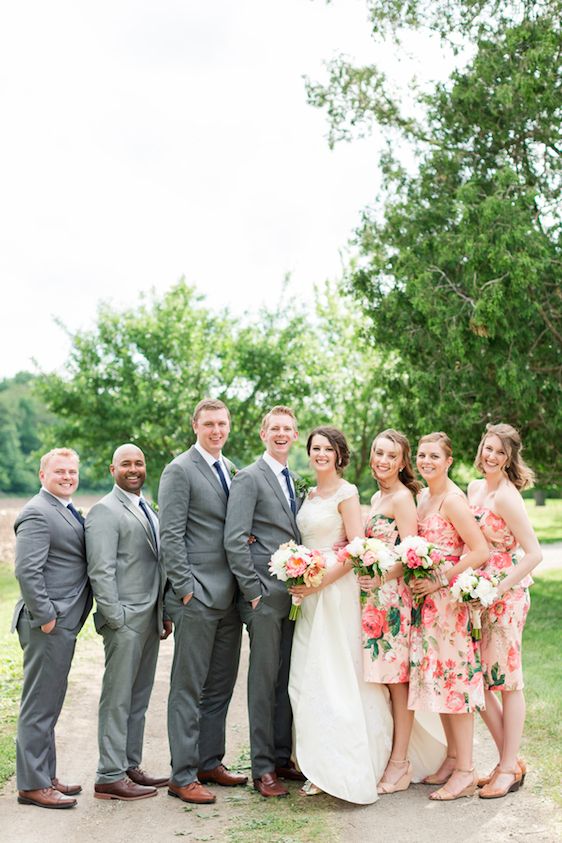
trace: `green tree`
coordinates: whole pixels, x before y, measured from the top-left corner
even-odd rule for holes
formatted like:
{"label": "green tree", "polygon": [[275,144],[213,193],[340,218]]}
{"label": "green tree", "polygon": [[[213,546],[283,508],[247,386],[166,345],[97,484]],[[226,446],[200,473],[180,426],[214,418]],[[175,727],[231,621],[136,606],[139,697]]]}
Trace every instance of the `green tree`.
{"label": "green tree", "polygon": [[41,394],[58,419],[51,433],[51,443],[63,441],[75,447],[92,465],[97,478],[105,478],[113,449],[122,442],[133,441],[143,449],[147,458],[150,486],[155,489],[164,465],[194,441],[190,413],[201,398],[208,395],[226,401],[234,420],[228,454],[242,465],[262,451],[258,434],[260,417],[272,404],[292,401],[298,409],[312,388],[307,365],[312,353],[307,344],[307,324],[305,314],[276,307],[240,321],[225,312],[212,314],[192,287],[181,281],[160,299],[150,295],[139,305],[120,312],[102,304],[95,329],[74,334],[73,345],[65,376],[46,374],[40,379]]}
{"label": "green tree", "polygon": [[367,131],[373,123],[401,133],[415,147],[419,162],[417,172],[410,176],[391,148],[381,159],[384,183],[381,211],[367,210],[357,236],[359,258],[347,281],[371,322],[373,343],[378,350],[396,354],[396,380],[391,395],[400,425],[410,434],[441,428],[449,430],[461,455],[469,460],[486,421],[506,420],[521,428],[529,458],[546,484],[559,476],[561,461],[558,445],[562,400],[562,299],[560,283],[560,151],[561,145],[560,2],[505,4],[486,2],[442,3],[368,1],[374,31],[426,25],[450,38],[456,25],[461,35],[478,34],[475,54],[465,67],[416,101],[424,116],[413,119],[393,100],[379,68],[355,68],[342,59],[332,64],[327,85],[308,85],[311,103],[328,109],[333,142]]}

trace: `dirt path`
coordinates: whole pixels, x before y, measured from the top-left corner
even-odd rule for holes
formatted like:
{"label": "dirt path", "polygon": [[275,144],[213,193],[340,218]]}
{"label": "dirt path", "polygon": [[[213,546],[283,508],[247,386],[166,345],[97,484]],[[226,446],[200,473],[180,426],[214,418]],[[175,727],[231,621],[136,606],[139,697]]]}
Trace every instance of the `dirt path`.
{"label": "dirt path", "polygon": [[[64,781],[82,783],[84,790],[78,808],[59,813],[16,804],[14,780],[8,783],[0,796],[0,839],[6,843],[79,843],[87,841],[150,843],[167,843],[172,840],[278,843],[298,843],[309,838],[333,843],[383,840],[449,843],[479,843],[533,841],[551,843],[557,839],[554,806],[534,789],[532,770],[522,791],[501,800],[485,802],[475,797],[447,805],[431,803],[427,798],[428,788],[417,784],[405,793],[381,798],[375,805],[360,808],[323,795],[306,801],[296,795],[296,785],[291,785],[291,796],[285,800],[264,800],[250,788],[216,789],[217,802],[214,806],[188,807],[161,791],[156,798],[130,803],[101,801],[92,798],[97,755],[96,738],[97,705],[103,662],[101,641],[91,635],[80,640],[71,675],[70,688],[58,728],[59,774]],[[156,682],[148,717],[143,767],[156,774],[167,770],[166,701],[172,641],[163,643]],[[242,663],[228,724],[228,754],[225,762],[234,768],[247,766],[248,735],[245,690],[247,647],[246,637]],[[493,763],[493,753],[482,731],[475,748],[478,768],[486,771]]]}

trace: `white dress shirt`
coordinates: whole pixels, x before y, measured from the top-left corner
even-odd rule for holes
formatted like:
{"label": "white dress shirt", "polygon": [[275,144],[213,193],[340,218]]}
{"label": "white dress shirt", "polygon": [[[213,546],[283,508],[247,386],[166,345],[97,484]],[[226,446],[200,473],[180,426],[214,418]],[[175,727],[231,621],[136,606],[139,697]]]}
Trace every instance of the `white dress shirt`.
{"label": "white dress shirt", "polygon": [[[283,470],[288,467],[280,463],[276,460],[266,451],[263,455],[264,460],[274,473],[278,481],[288,503],[290,508],[290,496],[287,484],[286,478],[282,473]],[[290,478],[291,487],[296,501],[296,497],[294,485],[292,478]]]}
{"label": "white dress shirt", "polygon": [[217,457],[214,456],[207,452],[197,441],[194,446],[195,448],[205,460],[212,469],[213,474],[222,490],[222,485],[217,471],[214,467],[214,463],[218,460],[220,463],[228,488],[231,486],[231,480],[230,471],[224,460],[222,453]]}
{"label": "white dress shirt", "polygon": [[143,497],[142,492],[138,495],[127,491],[119,487],[118,487],[122,493],[126,495],[134,505],[138,507],[141,513],[141,518],[146,519],[146,516],[144,512],[140,507],[140,501],[143,500],[150,515],[150,521],[154,529],[157,541],[158,548],[160,543],[159,532],[159,526],[158,519],[153,514],[152,505]]}

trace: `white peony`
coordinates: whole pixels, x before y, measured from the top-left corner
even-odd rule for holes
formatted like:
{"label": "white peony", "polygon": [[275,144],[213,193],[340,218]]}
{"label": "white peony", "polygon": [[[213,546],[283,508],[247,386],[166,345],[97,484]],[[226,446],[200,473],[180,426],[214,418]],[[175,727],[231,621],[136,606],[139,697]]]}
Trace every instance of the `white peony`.
{"label": "white peony", "polygon": [[485,608],[493,604],[498,596],[497,589],[495,585],[484,577],[480,577],[476,587],[473,592],[474,599],[478,599]]}
{"label": "white peony", "polygon": [[364,551],[365,539],[361,537],[356,537],[346,546],[345,550],[353,557],[359,557]]}

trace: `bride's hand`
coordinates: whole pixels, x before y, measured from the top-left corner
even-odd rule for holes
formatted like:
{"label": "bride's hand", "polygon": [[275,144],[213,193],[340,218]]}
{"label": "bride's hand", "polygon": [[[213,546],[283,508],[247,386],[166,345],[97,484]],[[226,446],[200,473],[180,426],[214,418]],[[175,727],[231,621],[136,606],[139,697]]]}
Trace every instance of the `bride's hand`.
{"label": "bride's hand", "polygon": [[381,581],[380,576],[376,575],[372,577],[368,575],[363,575],[361,576],[357,576],[357,580],[360,586],[361,590],[368,593],[377,589],[381,587]]}
{"label": "bride's hand", "polygon": [[313,587],[302,585],[298,585],[292,587],[288,589],[290,594],[297,597],[304,598],[318,592],[321,588],[321,586]]}

